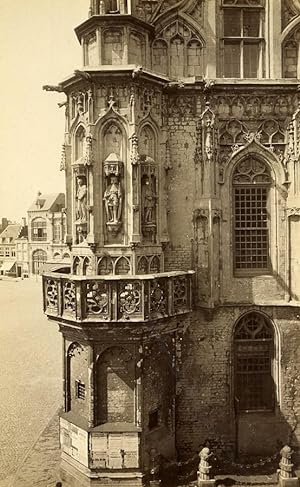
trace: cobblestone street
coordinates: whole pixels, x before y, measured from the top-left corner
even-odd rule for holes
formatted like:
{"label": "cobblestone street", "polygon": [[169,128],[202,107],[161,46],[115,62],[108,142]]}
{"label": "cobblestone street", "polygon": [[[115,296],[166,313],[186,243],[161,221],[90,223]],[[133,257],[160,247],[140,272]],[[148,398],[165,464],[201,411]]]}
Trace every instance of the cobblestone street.
{"label": "cobblestone street", "polygon": [[[56,418],[56,413],[61,404],[61,338],[54,324],[48,322],[42,311],[41,280],[29,279],[22,281],[0,281],[1,370],[2,374],[0,413],[1,423],[0,450],[0,487],[36,485],[48,485],[45,479],[33,484],[31,474],[24,466],[37,447],[41,448],[41,443],[50,448],[58,444]],[[51,437],[51,447],[47,441],[47,430]],[[15,479],[18,471],[23,478]],[[45,429],[42,439],[38,440]]]}

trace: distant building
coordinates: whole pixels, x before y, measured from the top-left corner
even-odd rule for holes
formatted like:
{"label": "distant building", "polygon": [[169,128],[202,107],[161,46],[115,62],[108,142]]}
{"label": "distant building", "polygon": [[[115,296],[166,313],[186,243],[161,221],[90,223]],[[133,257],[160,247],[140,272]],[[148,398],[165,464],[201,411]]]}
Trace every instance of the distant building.
{"label": "distant building", "polygon": [[16,239],[16,273],[17,277],[29,277],[29,263],[28,240],[28,228],[25,217],[22,222],[25,229],[22,236]]}
{"label": "distant building", "polygon": [[61,262],[69,263],[70,258],[70,254],[67,247],[64,243],[66,222],[65,207],[65,197],[64,193],[44,194],[38,193],[37,198],[28,210],[28,265],[30,274],[40,274],[47,267],[50,271],[57,262],[59,268]]}
{"label": "distant building", "polygon": [[26,227],[21,224],[8,224],[5,228],[0,235],[0,275],[4,275],[17,276],[17,268],[16,263],[17,259],[16,254],[16,240],[26,235],[27,230]]}
{"label": "distant building", "polygon": [[10,223],[6,217],[4,217],[1,219],[0,228],[0,233],[4,232],[3,231],[8,225]]}

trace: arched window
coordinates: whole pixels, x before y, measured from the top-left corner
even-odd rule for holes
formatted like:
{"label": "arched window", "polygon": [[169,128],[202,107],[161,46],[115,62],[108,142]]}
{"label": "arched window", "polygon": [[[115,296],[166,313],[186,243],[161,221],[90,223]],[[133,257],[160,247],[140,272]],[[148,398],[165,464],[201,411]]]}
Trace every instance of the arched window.
{"label": "arched window", "polygon": [[31,226],[31,235],[32,241],[46,241],[47,239],[47,224],[45,219],[41,218],[36,218],[32,221]]}
{"label": "arched window", "polygon": [[256,158],[251,156],[238,163],[233,174],[233,218],[234,222],[233,231],[234,257],[234,270],[237,275],[250,275],[269,272],[269,223],[268,198],[271,180],[270,174],[267,164]]}
{"label": "arched window", "polygon": [[275,405],[274,360],[274,332],[273,327],[269,321],[262,315],[255,312],[251,312],[243,316],[238,322],[235,329],[234,338],[234,387],[235,403],[237,411],[260,411],[273,410]]}
{"label": "arched window", "polygon": [[87,257],[86,257],[83,262],[82,273],[84,275],[92,275],[93,272],[91,271],[93,270],[92,267],[91,260]]}
{"label": "arched window", "polygon": [[75,141],[75,160],[77,160],[83,157],[83,151],[85,135],[85,131],[83,127],[81,125],[76,132]]}
{"label": "arched window", "polygon": [[46,263],[47,259],[47,253],[43,250],[37,250],[33,252],[32,257],[32,270],[33,274],[41,274],[43,271],[44,264]]}
{"label": "arched window", "polygon": [[193,39],[188,43],[187,50],[187,75],[190,76],[201,76],[203,71],[202,70],[202,47],[200,43],[197,39]]}
{"label": "arched window", "polygon": [[133,359],[129,353],[124,349],[120,347],[112,347],[108,349],[98,358],[96,368],[96,420],[97,424],[109,422],[134,423],[134,384],[135,380],[134,363]]}
{"label": "arched window", "polygon": [[152,69],[159,73],[168,75],[172,78],[176,79],[178,78],[203,75],[202,66],[202,54],[204,43],[198,33],[183,20],[178,19],[165,27],[159,33],[159,37],[155,39],[152,45]]}
{"label": "arched window", "polygon": [[129,64],[133,64],[142,65],[145,63],[145,40],[143,36],[136,32],[131,32],[129,36]]}
{"label": "arched window", "polygon": [[184,42],[181,36],[177,35],[171,40],[170,47],[170,76],[173,78],[184,77],[184,64],[185,66],[184,57]]}
{"label": "arched window", "polygon": [[53,242],[58,243],[61,241],[61,228],[62,226],[60,222],[59,221],[55,221],[53,227]]}
{"label": "arched window", "polygon": [[88,35],[85,39],[86,51],[85,61],[85,65],[90,66],[96,66],[99,64],[98,57],[98,49],[97,38],[95,33],[93,33]]}
{"label": "arched window", "polygon": [[285,78],[296,78],[300,76],[298,76],[299,68],[299,61],[298,57],[300,36],[300,28],[298,27],[292,31],[284,41],[282,45],[282,76]]}
{"label": "arched window", "polygon": [[117,260],[115,268],[115,274],[118,275],[128,274],[130,271],[130,264],[129,260],[125,257],[122,257]]}
{"label": "arched window", "polygon": [[143,256],[139,259],[138,264],[138,274],[147,274],[149,270],[149,264],[148,260],[146,256]]}
{"label": "arched window", "polygon": [[152,66],[153,70],[159,73],[167,75],[168,73],[168,48],[166,42],[163,40],[157,39],[159,40],[154,41],[152,49],[152,57],[153,55]]}
{"label": "arched window", "polygon": [[98,269],[97,271],[98,275],[106,275],[113,274],[113,262],[111,258],[112,257],[102,257],[98,264]]}
{"label": "arched window", "polygon": [[148,125],[144,125],[140,132],[139,141],[140,154],[142,155],[146,155],[150,157],[155,160],[156,158],[156,137],[154,132],[151,126],[147,124]]}
{"label": "arched window", "polygon": [[80,275],[80,259],[79,257],[75,257],[74,261],[73,262],[73,274],[76,275]]}
{"label": "arched window", "polygon": [[124,46],[123,35],[122,30],[112,30],[104,31],[104,40],[103,65],[119,65],[123,63]]}

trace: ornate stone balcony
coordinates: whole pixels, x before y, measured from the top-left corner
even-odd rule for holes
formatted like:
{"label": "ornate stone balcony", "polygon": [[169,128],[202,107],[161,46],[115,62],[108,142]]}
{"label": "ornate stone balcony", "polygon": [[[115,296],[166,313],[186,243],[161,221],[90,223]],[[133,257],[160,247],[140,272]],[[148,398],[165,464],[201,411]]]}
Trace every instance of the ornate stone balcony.
{"label": "ornate stone balcony", "polygon": [[146,322],[173,316],[191,311],[192,305],[192,283],[193,271],[186,272],[172,272],[147,275],[121,276],[83,276],[49,273],[43,275],[43,289],[44,311],[49,318],[86,324],[98,322]]}

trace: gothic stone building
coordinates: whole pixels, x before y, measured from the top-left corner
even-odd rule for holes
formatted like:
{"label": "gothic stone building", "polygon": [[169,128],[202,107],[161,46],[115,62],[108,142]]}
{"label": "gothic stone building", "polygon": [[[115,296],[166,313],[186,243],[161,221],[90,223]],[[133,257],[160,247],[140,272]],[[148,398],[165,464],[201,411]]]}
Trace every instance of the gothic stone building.
{"label": "gothic stone building", "polygon": [[292,0],[91,0],[88,18],[75,31],[82,48],[83,66],[55,87],[47,85],[45,89],[65,93],[66,129],[61,166],[66,176],[67,210],[67,241],[72,250],[71,274],[49,273],[43,277],[45,311],[51,321],[58,322],[63,339],[64,387],[64,410],[60,419],[63,480],[73,486],[100,485],[109,481],[124,486],[141,485],[158,457],[167,462],[191,457],[208,438],[225,459],[272,455],[282,443],[290,443],[296,451],[300,438],[299,338],[300,334],[300,117],[297,79],[299,75],[300,1]]}

